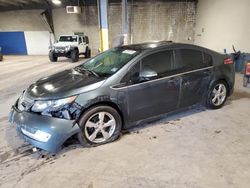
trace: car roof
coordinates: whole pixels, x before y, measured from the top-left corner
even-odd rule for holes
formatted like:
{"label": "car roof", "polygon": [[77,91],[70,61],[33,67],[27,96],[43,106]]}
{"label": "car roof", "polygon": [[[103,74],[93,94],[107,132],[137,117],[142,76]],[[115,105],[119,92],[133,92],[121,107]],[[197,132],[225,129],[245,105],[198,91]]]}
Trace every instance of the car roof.
{"label": "car roof", "polygon": [[155,49],[167,47],[189,47],[198,49],[203,50],[204,50],[212,52],[212,50],[199,46],[191,44],[180,43],[176,43],[171,41],[154,41],[152,42],[148,42],[135,44],[120,46],[121,48],[125,49],[129,49],[139,51],[143,51],[151,49]]}
{"label": "car roof", "polygon": [[140,50],[140,51],[148,49],[150,49],[162,46],[173,44],[173,42],[171,41],[152,41],[154,42],[149,42],[134,44],[121,46],[121,48],[131,49],[136,50]]}

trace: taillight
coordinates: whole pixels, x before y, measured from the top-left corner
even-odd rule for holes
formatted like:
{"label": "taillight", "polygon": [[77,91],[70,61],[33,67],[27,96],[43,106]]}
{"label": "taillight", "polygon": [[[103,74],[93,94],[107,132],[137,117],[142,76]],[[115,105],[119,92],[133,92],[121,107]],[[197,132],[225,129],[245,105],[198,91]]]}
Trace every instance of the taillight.
{"label": "taillight", "polygon": [[224,60],[224,64],[233,64],[233,60],[230,58],[228,58]]}
{"label": "taillight", "polygon": [[245,75],[250,75],[250,63],[247,63],[246,66]]}

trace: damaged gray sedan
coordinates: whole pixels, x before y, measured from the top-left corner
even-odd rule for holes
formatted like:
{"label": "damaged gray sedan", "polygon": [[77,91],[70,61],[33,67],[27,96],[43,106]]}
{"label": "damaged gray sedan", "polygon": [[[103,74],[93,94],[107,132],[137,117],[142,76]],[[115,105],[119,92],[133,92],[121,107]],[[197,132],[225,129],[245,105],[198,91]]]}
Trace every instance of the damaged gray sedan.
{"label": "damaged gray sedan", "polygon": [[35,147],[55,153],[60,150],[64,142],[71,137],[76,135],[80,143],[85,146],[93,146],[110,142],[118,138],[122,129],[126,129],[145,119],[171,112],[197,104],[203,104],[210,108],[216,109],[222,107],[226,100],[233,92],[234,80],[234,68],[232,60],[225,55],[197,46],[163,41],[159,42],[130,45],[113,48],[100,54],[81,65],[39,80],[26,89],[12,107],[9,117],[10,122],[14,123],[18,132],[24,139]]}

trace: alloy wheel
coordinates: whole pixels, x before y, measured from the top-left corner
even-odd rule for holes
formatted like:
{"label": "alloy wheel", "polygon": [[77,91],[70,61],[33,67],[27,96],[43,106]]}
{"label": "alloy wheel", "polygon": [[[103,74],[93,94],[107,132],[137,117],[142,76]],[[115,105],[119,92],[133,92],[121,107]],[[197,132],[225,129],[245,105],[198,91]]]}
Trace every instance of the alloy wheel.
{"label": "alloy wheel", "polygon": [[103,112],[98,112],[94,114],[86,121],[85,128],[85,132],[86,138],[90,141],[94,143],[100,143],[105,142],[112,136],[114,132],[116,127],[116,123],[115,119],[110,113],[102,111]]}
{"label": "alloy wheel", "polygon": [[213,105],[218,106],[219,106],[224,103],[225,100],[227,95],[227,90],[225,85],[221,83],[217,84],[214,88],[212,92],[212,101]]}

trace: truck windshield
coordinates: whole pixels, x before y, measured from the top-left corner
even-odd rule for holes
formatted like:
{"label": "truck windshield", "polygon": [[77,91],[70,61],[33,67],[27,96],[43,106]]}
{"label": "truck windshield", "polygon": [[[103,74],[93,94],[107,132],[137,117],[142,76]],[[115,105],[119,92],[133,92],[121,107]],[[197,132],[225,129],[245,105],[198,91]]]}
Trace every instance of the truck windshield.
{"label": "truck windshield", "polygon": [[59,41],[62,42],[77,42],[77,36],[60,36]]}
{"label": "truck windshield", "polygon": [[91,59],[85,63],[79,66],[78,68],[86,69],[94,72],[100,76],[103,77],[111,76],[112,75],[120,69],[127,63],[140,53],[140,51],[133,50],[129,49],[126,49],[122,47],[116,47],[118,48],[113,48],[106,51],[102,53]]}

